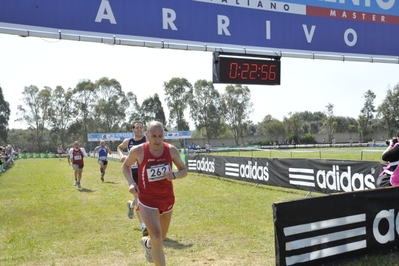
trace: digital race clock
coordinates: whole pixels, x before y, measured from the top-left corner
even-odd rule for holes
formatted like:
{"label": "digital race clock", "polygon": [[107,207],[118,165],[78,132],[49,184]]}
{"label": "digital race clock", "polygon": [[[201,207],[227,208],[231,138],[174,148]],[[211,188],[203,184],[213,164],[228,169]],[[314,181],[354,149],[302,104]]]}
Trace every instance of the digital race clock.
{"label": "digital race clock", "polygon": [[249,84],[268,85],[280,85],[281,67],[280,57],[268,57],[236,54],[216,53],[215,51],[213,59],[213,83]]}

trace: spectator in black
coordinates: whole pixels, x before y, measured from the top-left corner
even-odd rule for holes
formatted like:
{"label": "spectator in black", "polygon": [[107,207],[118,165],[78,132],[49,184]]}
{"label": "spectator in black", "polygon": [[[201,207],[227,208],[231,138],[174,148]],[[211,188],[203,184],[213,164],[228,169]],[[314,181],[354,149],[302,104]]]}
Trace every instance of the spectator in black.
{"label": "spectator in black", "polygon": [[386,150],[382,153],[382,160],[387,162],[388,164],[385,166],[383,171],[378,178],[376,183],[377,187],[395,186],[399,186],[399,168],[397,167],[399,162],[399,130],[398,130],[395,138],[388,140],[387,141],[388,146]]}

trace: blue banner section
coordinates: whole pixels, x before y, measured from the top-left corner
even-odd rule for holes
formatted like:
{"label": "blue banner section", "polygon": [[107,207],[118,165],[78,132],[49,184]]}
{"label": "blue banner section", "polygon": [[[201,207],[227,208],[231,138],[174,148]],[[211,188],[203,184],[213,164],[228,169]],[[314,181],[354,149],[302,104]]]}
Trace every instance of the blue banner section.
{"label": "blue banner section", "polygon": [[134,133],[132,132],[128,132],[126,133],[94,133],[88,134],[88,141],[102,141],[100,140],[109,141],[122,141],[127,138],[132,138],[134,137]]}
{"label": "blue banner section", "polygon": [[[135,133],[131,132],[126,132],[124,133],[92,133],[88,134],[88,141],[99,141],[103,140],[108,141],[122,141],[127,138],[133,138]],[[165,140],[166,139],[186,139],[191,138],[191,131],[166,131],[164,135]]]}
{"label": "blue banner section", "polygon": [[191,138],[191,131],[167,131],[166,133],[165,131],[164,138],[167,139],[187,139]]}
{"label": "blue banner section", "polygon": [[56,1],[40,0],[0,0],[0,27],[7,27],[31,30],[45,30],[60,33],[61,39],[63,33],[80,35],[84,34],[111,38],[143,40],[184,44],[213,45],[224,47],[263,49],[274,49],[286,51],[304,51],[373,56],[399,56],[399,38],[395,38],[399,25],[399,3],[395,0],[371,0],[367,1],[353,0],[307,0],[298,2],[293,0],[283,1],[260,1],[248,0],[244,1],[210,0],[151,0],[141,1],[119,0]]}

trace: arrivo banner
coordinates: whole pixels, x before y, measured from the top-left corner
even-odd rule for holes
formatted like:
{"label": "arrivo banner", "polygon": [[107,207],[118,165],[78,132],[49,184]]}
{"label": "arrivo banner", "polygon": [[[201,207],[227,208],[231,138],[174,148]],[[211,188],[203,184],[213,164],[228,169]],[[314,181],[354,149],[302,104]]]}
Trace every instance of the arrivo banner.
{"label": "arrivo banner", "polygon": [[241,157],[227,156],[226,157],[197,154],[197,155],[186,155],[186,163],[189,172],[195,172],[261,184],[303,190],[311,192],[329,193],[359,191],[367,190],[376,188],[376,182],[378,175],[383,171],[382,164],[378,162],[358,161],[295,159],[289,159]]}
{"label": "arrivo banner", "polygon": [[159,42],[170,44],[178,44],[236,48],[243,50],[261,50],[270,49],[279,53],[287,51],[328,53],[347,55],[360,55],[368,57],[399,57],[399,38],[395,38],[399,24],[399,0],[312,0],[296,1],[292,0],[280,1],[252,0],[152,0],[141,1],[121,0],[52,1],[40,0],[0,0],[0,32],[10,33],[9,29],[20,29],[28,31],[40,31],[53,32],[56,38],[62,38],[63,34],[98,36],[120,40],[126,39]]}

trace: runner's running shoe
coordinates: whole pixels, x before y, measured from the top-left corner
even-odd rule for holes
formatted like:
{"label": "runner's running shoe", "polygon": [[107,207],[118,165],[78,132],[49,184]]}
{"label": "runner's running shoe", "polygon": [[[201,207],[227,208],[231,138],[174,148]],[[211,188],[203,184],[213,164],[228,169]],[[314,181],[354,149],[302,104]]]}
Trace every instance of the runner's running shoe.
{"label": "runner's running shoe", "polygon": [[127,204],[128,211],[127,214],[130,219],[133,219],[134,215],[134,209],[133,202],[129,200],[126,204]]}
{"label": "runner's running shoe", "polygon": [[151,250],[152,249],[148,247],[147,244],[149,240],[149,238],[147,237],[142,237],[141,239],[141,243],[145,250],[145,257],[148,262],[152,263],[153,261]]}

